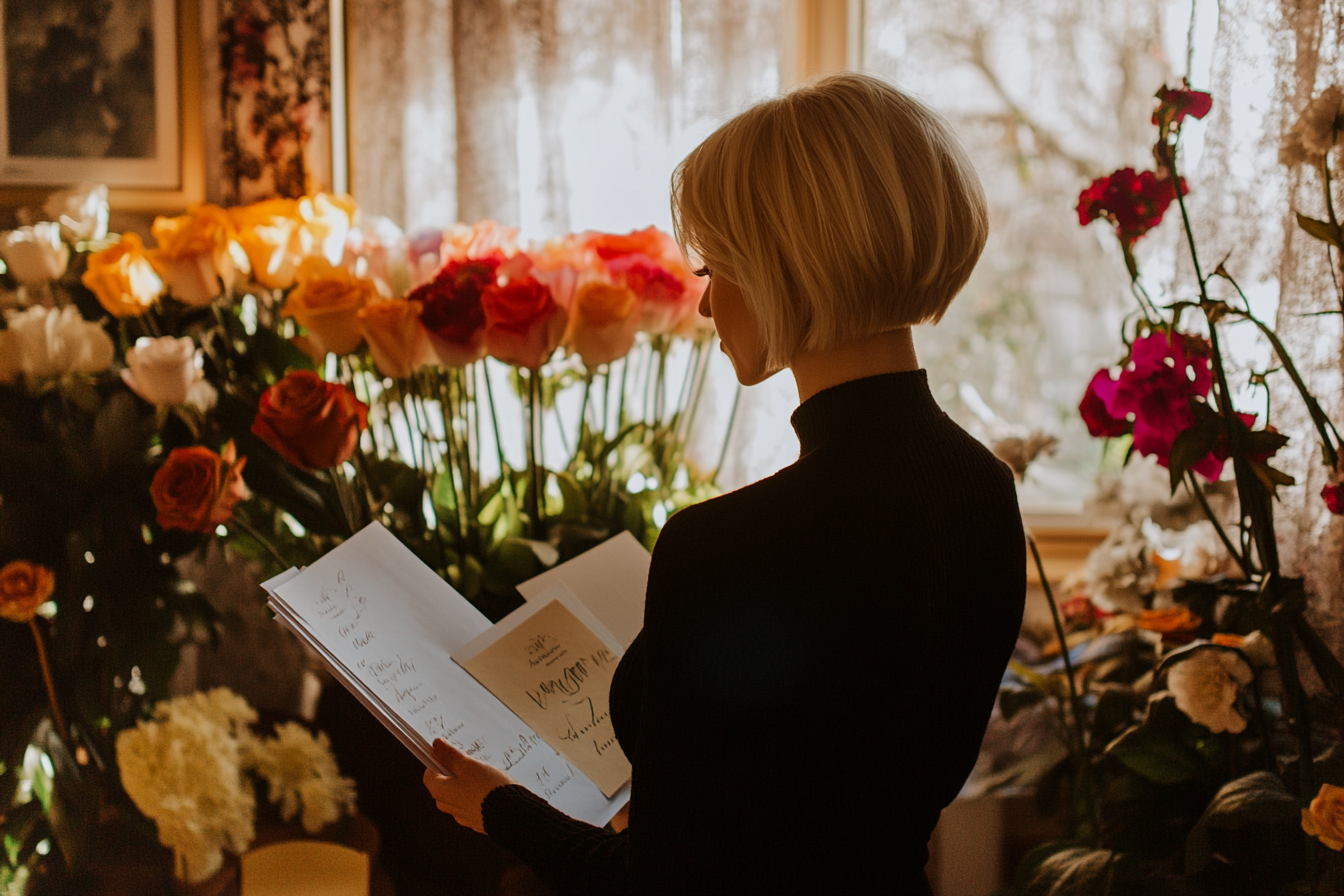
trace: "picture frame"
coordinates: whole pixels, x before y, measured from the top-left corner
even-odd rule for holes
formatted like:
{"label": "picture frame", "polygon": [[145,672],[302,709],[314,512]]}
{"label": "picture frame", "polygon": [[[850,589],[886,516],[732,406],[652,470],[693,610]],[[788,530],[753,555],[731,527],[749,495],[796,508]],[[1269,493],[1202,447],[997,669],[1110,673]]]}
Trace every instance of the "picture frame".
{"label": "picture frame", "polygon": [[[129,0],[135,14],[152,23],[152,60],[143,46],[129,48],[125,23],[118,30],[109,25],[105,36],[110,45],[99,57],[122,62],[103,66],[115,76],[132,78],[139,95],[134,130],[118,121],[116,111],[99,109],[86,129],[78,116],[52,116],[53,126],[44,131],[33,122],[46,123],[46,118],[23,111],[47,100],[41,84],[33,85],[31,60],[62,36],[41,28],[47,22],[15,21],[4,14],[34,8],[24,0],[0,0],[0,149],[0,207],[40,206],[48,194],[84,181],[108,184],[111,207],[124,211],[146,213],[176,213],[205,198],[205,172],[202,124],[200,8],[197,0]],[[25,60],[31,64],[15,71],[9,70]],[[98,32],[94,40],[104,40],[104,32]]]}

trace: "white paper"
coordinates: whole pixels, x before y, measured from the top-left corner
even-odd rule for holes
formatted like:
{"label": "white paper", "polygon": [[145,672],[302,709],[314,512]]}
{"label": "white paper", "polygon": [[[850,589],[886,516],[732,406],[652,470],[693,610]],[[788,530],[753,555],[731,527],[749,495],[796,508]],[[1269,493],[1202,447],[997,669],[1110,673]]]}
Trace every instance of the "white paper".
{"label": "white paper", "polygon": [[421,748],[412,751],[423,758],[434,739],[441,736],[464,752],[500,769],[568,815],[602,825],[626,802],[628,787],[609,799],[449,657],[451,653],[491,627],[488,620],[381,525],[373,523],[297,575],[271,580],[277,611],[304,640],[316,647],[339,679],[358,685],[350,689],[397,735],[399,729]]}
{"label": "white paper", "polygon": [[579,599],[617,640],[624,651],[632,643],[643,627],[643,612],[651,555],[633,535],[627,530],[570,560],[518,585],[519,592],[530,602],[539,599],[555,584],[562,584]]}

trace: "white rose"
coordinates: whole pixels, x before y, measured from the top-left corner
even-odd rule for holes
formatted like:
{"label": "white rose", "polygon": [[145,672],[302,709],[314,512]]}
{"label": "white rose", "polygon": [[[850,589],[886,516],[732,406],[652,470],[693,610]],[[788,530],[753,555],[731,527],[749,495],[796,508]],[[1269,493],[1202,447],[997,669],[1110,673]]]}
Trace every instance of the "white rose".
{"label": "white rose", "polygon": [[49,217],[59,222],[68,238],[73,242],[84,240],[101,240],[107,235],[109,214],[108,191],[107,186],[100,184],[83,183],[73,189],[49,195],[43,209]]}
{"label": "white rose", "polygon": [[1206,726],[1214,733],[1231,732],[1240,734],[1246,727],[1246,721],[1234,708],[1239,686],[1250,683],[1254,676],[1250,667],[1244,659],[1234,651],[1211,647],[1191,651],[1188,657],[1175,663],[1168,673],[1168,689],[1174,694],[1177,707],[1195,722]]}
{"label": "white rose", "polygon": [[141,337],[126,353],[126,367],[121,374],[123,380],[132,391],[151,404],[175,406],[185,402],[192,385],[201,374],[194,342],[190,337],[177,338],[166,336],[155,338]]}
{"label": "white rose", "polygon": [[0,331],[0,385],[7,385],[13,383],[21,373],[21,365],[18,338],[8,329]]}
{"label": "white rose", "polygon": [[60,226],[53,222],[45,222],[7,232],[0,237],[0,253],[9,269],[20,282],[30,286],[59,278],[65,272],[70,256],[70,249],[61,238]]}
{"label": "white rose", "polygon": [[208,413],[218,404],[218,391],[206,380],[202,378],[196,380],[188,390],[185,403],[193,407],[203,414]]}
{"label": "white rose", "polygon": [[99,373],[111,365],[114,354],[113,342],[98,324],[84,320],[72,305],[57,309],[34,306],[13,316],[9,321],[9,329],[17,344],[21,372],[28,378],[54,377],[69,373]]}

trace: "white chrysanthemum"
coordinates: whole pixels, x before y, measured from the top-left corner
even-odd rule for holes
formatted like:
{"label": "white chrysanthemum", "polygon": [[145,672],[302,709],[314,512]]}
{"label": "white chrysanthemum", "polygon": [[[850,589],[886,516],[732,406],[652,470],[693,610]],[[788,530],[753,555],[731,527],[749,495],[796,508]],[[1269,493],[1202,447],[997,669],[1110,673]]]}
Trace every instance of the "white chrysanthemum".
{"label": "white chrysanthemum", "polygon": [[269,783],[269,801],[279,805],[282,819],[289,822],[302,807],[302,823],[305,830],[313,833],[355,810],[355,785],[352,779],[341,776],[327,736],[321,732],[315,737],[299,724],[291,722],[277,725],[275,737],[255,740],[249,746],[246,762]]}
{"label": "white chrysanthemum", "polygon": [[174,851],[177,877],[193,883],[208,878],[221,867],[224,849],[241,854],[253,840],[254,795],[239,766],[239,744],[226,718],[200,709],[218,710],[220,701],[204,700],[187,704],[183,713],[161,703],[156,712],[157,721],[142,722],[118,735],[116,746],[122,784],[138,808],[157,825],[160,842]]}
{"label": "white chrysanthemum", "polygon": [[1168,673],[1168,689],[1174,694],[1177,707],[1195,722],[1206,726],[1214,733],[1230,732],[1239,733],[1246,729],[1246,721],[1235,709],[1238,687],[1250,683],[1254,676],[1251,668],[1243,658],[1233,651],[1214,648],[1196,650],[1172,667]]}
{"label": "white chrysanthemum", "polygon": [[1140,528],[1125,522],[1112,530],[1101,544],[1089,554],[1086,567],[1088,592],[1092,601],[1102,609],[1112,612],[1140,613],[1144,608],[1142,597],[1152,588],[1157,576],[1157,570],[1149,560],[1149,541]]}

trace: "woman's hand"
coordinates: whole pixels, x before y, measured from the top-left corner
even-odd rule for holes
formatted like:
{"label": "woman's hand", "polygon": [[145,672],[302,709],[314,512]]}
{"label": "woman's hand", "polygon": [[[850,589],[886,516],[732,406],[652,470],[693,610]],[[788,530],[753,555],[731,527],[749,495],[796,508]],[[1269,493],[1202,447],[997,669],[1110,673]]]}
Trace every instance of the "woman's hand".
{"label": "woman's hand", "polygon": [[427,768],[422,779],[439,810],[453,816],[458,823],[480,833],[485,833],[481,808],[484,798],[497,787],[516,783],[512,778],[492,766],[469,757],[442,739],[436,739],[432,746],[435,757],[451,772],[451,777],[440,775],[435,770]]}

